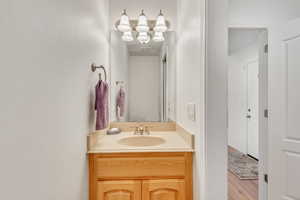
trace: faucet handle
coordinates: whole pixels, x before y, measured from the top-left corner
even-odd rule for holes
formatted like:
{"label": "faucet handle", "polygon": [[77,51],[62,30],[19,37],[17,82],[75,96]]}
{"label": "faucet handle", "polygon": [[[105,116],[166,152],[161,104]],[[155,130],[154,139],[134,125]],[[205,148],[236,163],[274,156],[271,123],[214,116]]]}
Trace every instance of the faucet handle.
{"label": "faucet handle", "polygon": [[149,135],[150,135],[149,127],[150,128],[154,127],[152,126],[145,126],[145,133]]}

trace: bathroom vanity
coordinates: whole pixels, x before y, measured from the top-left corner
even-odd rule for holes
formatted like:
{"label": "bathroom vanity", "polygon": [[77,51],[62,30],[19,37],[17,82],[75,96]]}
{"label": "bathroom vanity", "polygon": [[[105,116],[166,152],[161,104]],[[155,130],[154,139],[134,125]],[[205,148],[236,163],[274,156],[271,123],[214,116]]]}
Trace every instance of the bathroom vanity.
{"label": "bathroom vanity", "polygon": [[159,153],[161,152],[151,153],[138,152],[136,153],[95,153],[89,154],[90,184],[90,200],[145,200],[192,200],[192,152],[173,152]]}
{"label": "bathroom vanity", "polygon": [[[151,131],[149,135],[137,135],[132,131],[124,132],[118,135],[108,135],[97,133],[90,144],[89,151],[89,184],[90,200],[192,200],[192,196],[193,192],[192,188],[192,174],[193,170],[192,166],[193,150],[192,143],[193,137],[179,131],[174,130],[172,131]],[[158,137],[163,143],[151,145],[147,141],[153,140],[152,142],[157,140]]]}
{"label": "bathroom vanity", "polygon": [[152,39],[144,43],[139,40],[141,33],[133,33],[138,38],[128,41],[125,33],[112,29],[110,37],[110,57],[111,61],[109,86],[110,90],[110,127],[120,128],[122,133],[115,135],[107,135],[105,130],[90,134],[88,138],[89,173],[89,190],[90,200],[193,200],[192,181],[193,136],[176,124],[176,32],[168,30],[160,34],[161,40],[155,39],[157,33],[153,30],[148,34]]}

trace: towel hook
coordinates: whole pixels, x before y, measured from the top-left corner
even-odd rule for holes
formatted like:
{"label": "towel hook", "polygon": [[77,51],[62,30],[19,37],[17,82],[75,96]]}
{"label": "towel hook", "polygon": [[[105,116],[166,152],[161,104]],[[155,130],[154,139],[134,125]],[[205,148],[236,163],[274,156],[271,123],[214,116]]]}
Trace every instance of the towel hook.
{"label": "towel hook", "polygon": [[[107,75],[105,67],[102,65],[98,66],[97,67],[95,63],[93,63],[92,62],[91,67],[92,72],[94,72],[98,69],[102,69],[104,72],[105,77],[105,81],[107,81]],[[99,77],[101,81],[102,80],[101,77],[101,73],[99,73]]]}

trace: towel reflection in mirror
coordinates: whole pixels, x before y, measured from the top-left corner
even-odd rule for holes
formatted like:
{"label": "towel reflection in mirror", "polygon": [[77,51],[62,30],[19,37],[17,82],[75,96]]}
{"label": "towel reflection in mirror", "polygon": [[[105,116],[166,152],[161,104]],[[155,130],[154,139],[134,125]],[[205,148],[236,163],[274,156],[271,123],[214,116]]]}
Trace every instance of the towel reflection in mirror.
{"label": "towel reflection in mirror", "polygon": [[123,116],[124,118],[125,108],[125,91],[122,85],[121,85],[118,91],[116,98],[116,116],[118,121],[120,121]]}

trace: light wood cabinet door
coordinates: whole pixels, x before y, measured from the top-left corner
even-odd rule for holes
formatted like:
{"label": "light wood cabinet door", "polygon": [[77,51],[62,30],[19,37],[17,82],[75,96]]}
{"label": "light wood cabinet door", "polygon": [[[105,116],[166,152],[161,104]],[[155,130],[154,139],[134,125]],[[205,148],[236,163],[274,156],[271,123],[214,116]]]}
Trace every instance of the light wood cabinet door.
{"label": "light wood cabinet door", "polygon": [[127,181],[101,181],[97,182],[97,195],[96,200],[141,200],[142,195],[141,194],[141,181],[129,180]]}
{"label": "light wood cabinet door", "polygon": [[143,181],[142,186],[142,199],[145,200],[185,200],[185,185],[184,180],[178,179],[170,179],[166,180],[147,180]]}

